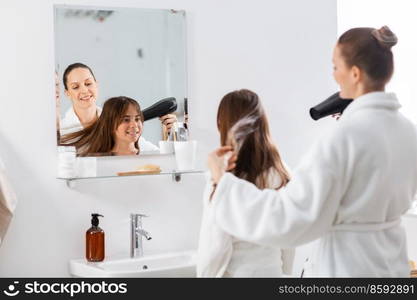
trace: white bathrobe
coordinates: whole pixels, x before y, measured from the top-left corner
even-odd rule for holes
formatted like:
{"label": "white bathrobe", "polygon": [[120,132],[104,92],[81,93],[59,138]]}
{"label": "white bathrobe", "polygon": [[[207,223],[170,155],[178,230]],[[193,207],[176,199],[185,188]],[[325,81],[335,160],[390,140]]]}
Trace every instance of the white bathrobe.
{"label": "white bathrobe", "polygon": [[417,138],[415,126],[398,111],[400,105],[394,94],[379,92],[374,92],[358,97],[348,106],[330,134],[318,140],[299,165],[288,185],[278,191],[268,190],[261,191],[251,184],[226,173],[221,179],[212,200],[216,221],[223,229],[236,237],[264,245],[284,247],[293,247],[315,240],[316,247],[310,258],[308,267],[305,271],[305,276],[346,277],[408,277],[410,273],[408,263],[406,238],[404,230],[400,224],[400,218],[409,208],[417,188]]}
{"label": "white bathrobe", "polygon": [[[70,133],[82,130],[84,128],[83,127],[80,121],[73,108],[73,106],[71,106],[65,114],[64,118],[61,122],[61,127],[60,132],[61,136]],[[143,137],[141,136],[139,139],[138,144],[141,151],[141,152],[150,151],[159,151],[159,148],[152,143],[148,141]],[[102,111],[102,108],[98,107],[97,108],[97,114],[99,117]]]}
{"label": "white bathrobe", "polygon": [[[212,191],[212,185],[209,172],[206,174],[207,184],[204,192],[203,201],[203,214],[200,231],[197,260],[197,277],[282,277],[284,272],[287,275],[291,275],[293,261],[295,252],[294,249],[282,249],[275,247],[260,245],[236,238],[231,235],[220,227],[216,222],[209,198]],[[281,179],[275,172],[274,175],[270,176],[269,185],[272,188],[280,187]]]}

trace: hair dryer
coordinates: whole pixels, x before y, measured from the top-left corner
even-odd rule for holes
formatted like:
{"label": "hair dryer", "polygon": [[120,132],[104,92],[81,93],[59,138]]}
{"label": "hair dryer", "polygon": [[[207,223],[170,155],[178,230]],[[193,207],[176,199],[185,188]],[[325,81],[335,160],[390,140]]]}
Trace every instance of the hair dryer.
{"label": "hair dryer", "polygon": [[342,114],[344,110],[353,100],[354,99],[344,99],[340,98],[339,93],[340,92],[336,92],[336,93],[332,95],[325,100],[310,109],[310,116],[315,120],[317,120],[327,116],[330,115],[339,113]]}
{"label": "hair dryer", "polygon": [[176,111],[177,107],[177,103],[175,98],[173,97],[168,97],[170,98],[166,98],[159,101],[147,108],[142,111],[144,117],[144,121],[145,121],[158,117],[160,117],[173,112]]}

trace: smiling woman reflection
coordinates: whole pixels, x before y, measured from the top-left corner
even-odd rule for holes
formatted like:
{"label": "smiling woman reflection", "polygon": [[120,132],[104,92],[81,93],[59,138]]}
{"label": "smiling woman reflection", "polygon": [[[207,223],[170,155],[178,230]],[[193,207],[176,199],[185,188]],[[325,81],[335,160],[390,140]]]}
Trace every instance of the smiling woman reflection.
{"label": "smiling woman reflection", "polygon": [[[63,76],[63,80],[66,96],[72,100],[72,107],[66,112],[61,124],[60,132],[61,136],[81,130],[94,123],[100,115],[102,110],[96,103],[99,90],[97,81],[91,68],[84,64],[80,63],[75,63],[68,66],[64,72]],[[159,151],[158,147],[147,141],[142,137],[140,137],[139,141],[142,151]],[[159,118],[168,131],[176,120],[175,115],[169,114]]]}
{"label": "smiling woman reflection", "polygon": [[61,139],[62,144],[76,146],[77,152],[80,156],[97,155],[138,155],[141,149],[138,142],[143,130],[143,116],[139,104],[133,99],[121,96],[108,99],[104,104],[100,117],[94,123],[79,131],[64,135]]}

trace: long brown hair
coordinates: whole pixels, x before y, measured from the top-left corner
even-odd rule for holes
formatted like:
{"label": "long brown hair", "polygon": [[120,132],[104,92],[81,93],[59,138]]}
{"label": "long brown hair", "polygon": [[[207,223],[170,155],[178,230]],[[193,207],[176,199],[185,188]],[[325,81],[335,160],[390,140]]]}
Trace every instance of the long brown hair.
{"label": "long brown hair", "polygon": [[[114,137],[116,128],[122,123],[122,119],[130,104],[133,105],[140,116],[142,123],[143,121],[143,115],[140,106],[137,101],[128,97],[120,96],[111,98],[105,102],[100,116],[96,122],[80,131],[67,134],[61,137],[60,145],[71,145],[77,147],[77,152],[80,156],[109,154],[115,145],[115,139]],[[139,150],[138,141],[135,141],[135,148]]]}
{"label": "long brown hair", "polygon": [[279,152],[271,140],[268,122],[266,115],[257,94],[247,89],[243,89],[227,93],[221,101],[218,109],[217,118],[217,124],[220,134],[221,146],[232,145],[238,156],[235,169],[231,172],[238,177],[253,183],[260,188],[270,188],[269,177],[271,171],[276,171],[281,178],[281,185],[275,188],[279,189],[289,183],[290,177],[282,162]]}

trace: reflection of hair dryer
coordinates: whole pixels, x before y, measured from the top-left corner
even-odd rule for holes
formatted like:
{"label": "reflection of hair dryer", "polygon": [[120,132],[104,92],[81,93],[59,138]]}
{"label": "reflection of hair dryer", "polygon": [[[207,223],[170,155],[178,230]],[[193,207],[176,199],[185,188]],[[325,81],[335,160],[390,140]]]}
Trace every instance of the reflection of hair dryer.
{"label": "reflection of hair dryer", "polygon": [[175,98],[173,97],[168,97],[170,98],[166,98],[159,101],[147,108],[142,111],[144,116],[144,121],[145,121],[158,117],[160,117],[173,112],[176,111],[177,107],[177,103]]}
{"label": "reflection of hair dryer", "polygon": [[339,93],[340,92],[338,92],[327,98],[327,99],[320,103],[310,109],[310,116],[315,120],[317,120],[326,116],[339,113],[342,114],[344,110],[353,100],[354,99],[344,99],[340,98]]}

